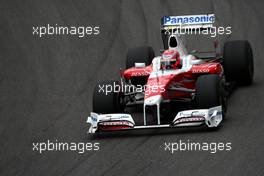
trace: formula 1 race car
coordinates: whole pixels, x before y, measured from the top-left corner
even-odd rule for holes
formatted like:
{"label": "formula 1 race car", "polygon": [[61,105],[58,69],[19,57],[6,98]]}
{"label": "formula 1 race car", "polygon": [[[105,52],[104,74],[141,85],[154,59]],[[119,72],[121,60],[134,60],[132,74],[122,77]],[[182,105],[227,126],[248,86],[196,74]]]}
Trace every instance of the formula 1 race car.
{"label": "formula 1 race car", "polygon": [[[185,47],[184,40],[184,36],[176,32],[181,22],[179,18],[190,19],[182,26],[191,30],[203,29],[212,27],[214,20],[214,14],[207,15],[197,15],[169,17],[179,19],[173,23],[167,17],[163,17],[161,27],[161,31],[164,47],[160,56],[155,56],[153,49],[150,47],[139,47],[128,50],[126,62],[126,69],[121,72],[121,81],[105,81],[98,83],[95,87],[93,95],[93,111],[87,119],[87,123],[90,124],[89,133],[104,131],[122,130],[148,128],[197,126],[204,125],[210,128],[215,128],[220,125],[225,116],[227,108],[227,100],[229,89],[232,85],[250,85],[253,80],[254,67],[252,50],[249,42],[241,40],[225,42],[221,56],[216,52],[197,52],[189,53]],[[130,106],[139,106],[143,107],[142,118],[142,124],[138,123],[127,110]],[[148,113],[149,109],[155,116],[155,124],[148,122]],[[162,119],[173,114],[171,110],[175,110],[176,113],[167,121]]]}

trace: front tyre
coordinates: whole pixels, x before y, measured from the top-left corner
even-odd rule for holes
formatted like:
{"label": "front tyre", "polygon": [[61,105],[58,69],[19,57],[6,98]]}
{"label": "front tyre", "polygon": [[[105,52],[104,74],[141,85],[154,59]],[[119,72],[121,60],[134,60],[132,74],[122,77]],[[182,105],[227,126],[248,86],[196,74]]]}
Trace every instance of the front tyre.
{"label": "front tyre", "polygon": [[225,83],[224,79],[220,78],[220,76],[216,74],[211,74],[213,75],[203,75],[199,77],[198,78],[196,82],[196,94],[195,99],[196,107],[199,109],[208,109],[217,106],[222,106],[223,118],[225,115],[225,113],[227,109],[227,101],[225,89]]}
{"label": "front tyre", "polygon": [[121,91],[121,83],[118,81],[104,81],[97,84],[94,89],[93,96],[93,112],[100,113],[114,113],[123,112],[124,110],[123,97],[124,97],[122,92]]}

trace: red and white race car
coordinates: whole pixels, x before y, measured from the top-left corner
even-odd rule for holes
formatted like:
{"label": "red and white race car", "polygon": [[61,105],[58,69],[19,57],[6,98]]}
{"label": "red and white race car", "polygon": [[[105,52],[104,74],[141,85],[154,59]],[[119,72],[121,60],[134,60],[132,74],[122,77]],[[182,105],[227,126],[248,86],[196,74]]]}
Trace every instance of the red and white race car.
{"label": "red and white race car", "polygon": [[[162,51],[160,56],[155,56],[152,47],[139,47],[128,50],[126,62],[126,68],[121,74],[121,81],[105,81],[98,83],[95,87],[93,95],[93,111],[87,119],[87,123],[91,124],[88,133],[93,133],[101,131],[106,131],[130,129],[169,127],[198,126],[203,125],[210,127],[218,127],[225,116],[227,108],[227,99],[229,90],[234,84],[239,85],[249,85],[252,83],[254,70],[252,49],[248,41],[229,41],[224,44],[223,53],[221,56],[215,52],[195,52],[191,54],[187,52],[184,42],[184,37],[176,33],[166,33],[166,32],[175,30],[176,26],[162,23],[162,36],[165,50]],[[129,106],[143,106],[141,123],[136,121],[129,112]],[[213,25],[209,22],[202,22],[196,21],[195,26],[189,24],[188,28],[195,29],[207,28]],[[148,110],[155,112],[155,123],[148,124]],[[162,120],[170,115],[173,117],[169,120]],[[175,115],[172,111],[176,112]]]}

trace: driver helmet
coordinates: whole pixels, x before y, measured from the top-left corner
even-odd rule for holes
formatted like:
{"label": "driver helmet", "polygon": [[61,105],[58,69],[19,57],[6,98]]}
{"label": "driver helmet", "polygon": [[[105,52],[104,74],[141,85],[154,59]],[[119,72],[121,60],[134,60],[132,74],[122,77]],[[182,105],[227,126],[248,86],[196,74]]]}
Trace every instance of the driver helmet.
{"label": "driver helmet", "polygon": [[161,65],[162,69],[175,69],[180,67],[180,56],[178,51],[174,50],[167,50],[163,52],[161,59]]}

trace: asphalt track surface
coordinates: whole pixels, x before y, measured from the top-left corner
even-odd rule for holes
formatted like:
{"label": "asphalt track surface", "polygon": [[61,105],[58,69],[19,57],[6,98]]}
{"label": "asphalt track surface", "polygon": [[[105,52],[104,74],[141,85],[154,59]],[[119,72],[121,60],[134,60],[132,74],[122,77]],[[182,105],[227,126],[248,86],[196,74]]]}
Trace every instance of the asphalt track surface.
{"label": "asphalt track surface", "polygon": [[[223,0],[199,1],[195,0],[173,1],[117,1],[85,0],[73,1],[7,1],[1,0],[0,6],[0,175],[4,176],[11,175],[21,176],[28,175],[75,175],[219,175],[264,175],[264,125],[263,121],[264,107],[264,76],[263,72],[264,62],[262,54],[264,46],[263,42],[264,20],[264,1],[258,0],[231,1]],[[124,67],[126,50],[130,47],[146,45],[152,45],[157,54],[162,46],[159,30],[159,19],[164,15],[199,14],[214,12],[218,18],[220,25],[232,25],[232,34],[230,39],[244,39],[249,40],[253,47],[255,60],[255,75],[254,84],[250,87],[243,87],[236,90],[230,98],[227,118],[223,125],[218,131],[194,130],[154,130],[108,134],[94,138],[86,135],[87,127],[85,121],[91,110],[92,92],[94,86],[99,80],[118,79],[119,67]],[[49,24],[67,25],[100,25],[100,35],[81,38],[74,36],[52,36],[40,38],[32,35],[32,27]],[[41,154],[32,150],[32,142],[43,142],[55,139],[66,142],[100,142],[100,151],[92,151],[81,154],[74,152],[45,152]],[[232,151],[220,151],[214,154],[204,151],[180,151],[172,154],[164,150],[164,142],[180,142],[178,140],[198,142],[232,142]]]}

